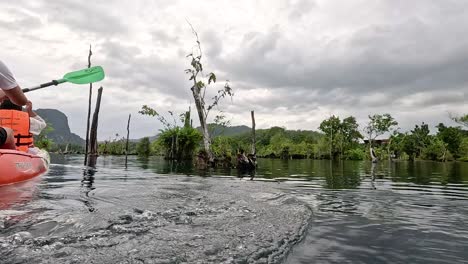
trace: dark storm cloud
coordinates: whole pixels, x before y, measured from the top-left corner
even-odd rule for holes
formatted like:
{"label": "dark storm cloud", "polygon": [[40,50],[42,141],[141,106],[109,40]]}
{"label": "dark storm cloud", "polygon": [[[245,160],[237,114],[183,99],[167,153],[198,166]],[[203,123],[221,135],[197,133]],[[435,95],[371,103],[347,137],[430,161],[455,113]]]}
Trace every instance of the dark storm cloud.
{"label": "dark storm cloud", "polygon": [[[288,45],[283,33],[273,30],[266,33],[246,33],[239,49],[232,54],[225,56],[226,60],[219,59],[216,64],[224,71],[233,75],[232,79],[242,79],[258,85],[279,88],[287,87],[327,92],[334,89],[341,89],[344,93],[357,95],[375,92],[383,92],[389,94],[397,94],[444,89],[459,89],[468,85],[468,75],[465,71],[468,67],[468,36],[456,34],[463,25],[450,21],[446,22],[442,21],[425,22],[414,16],[402,22],[372,25],[357,30],[349,37],[338,37],[322,43],[318,42],[316,47],[309,47],[301,44],[300,40]],[[464,22],[468,21],[465,17]]]}
{"label": "dark storm cloud", "polygon": [[[462,73],[467,66],[468,50],[461,50],[446,60],[432,64],[407,64],[402,61],[390,61],[381,53],[370,48],[349,57],[339,59],[329,58],[316,63],[311,57],[308,65],[306,60],[283,62],[272,61],[266,55],[275,40],[266,38],[265,45],[247,46],[250,51],[246,53],[242,60],[229,67],[227,71],[237,73],[242,77],[273,87],[295,86],[311,86],[315,88],[326,90],[341,87],[353,89],[354,92],[366,92],[384,88],[417,84],[411,89],[433,89],[442,88],[441,84],[451,86],[466,83],[468,75]],[[304,71],[289,71],[288,68],[302,68]],[[353,53],[353,48],[350,48],[350,53]]]}

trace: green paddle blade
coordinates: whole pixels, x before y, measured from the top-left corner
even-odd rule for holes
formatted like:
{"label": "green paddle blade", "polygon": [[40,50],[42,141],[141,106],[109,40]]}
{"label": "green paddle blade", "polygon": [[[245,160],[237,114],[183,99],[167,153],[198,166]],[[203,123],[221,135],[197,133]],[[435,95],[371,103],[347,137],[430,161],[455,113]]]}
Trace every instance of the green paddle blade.
{"label": "green paddle blade", "polygon": [[85,84],[97,82],[103,80],[105,76],[103,68],[100,66],[95,66],[93,67],[65,74],[62,80],[72,83],[77,84]]}

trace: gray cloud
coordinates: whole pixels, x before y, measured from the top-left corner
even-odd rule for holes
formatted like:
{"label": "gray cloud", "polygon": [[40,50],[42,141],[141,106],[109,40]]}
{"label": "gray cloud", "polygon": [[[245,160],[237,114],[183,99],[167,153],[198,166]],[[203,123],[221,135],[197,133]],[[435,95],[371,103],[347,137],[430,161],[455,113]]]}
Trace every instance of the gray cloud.
{"label": "gray cloud", "polygon": [[32,11],[47,17],[48,23],[58,23],[68,27],[73,32],[76,34],[89,33],[111,35],[127,32],[127,28],[123,21],[125,21],[124,17],[119,17],[108,11],[113,9],[109,4],[110,3],[100,2],[87,3],[79,0],[55,1],[38,0],[33,3],[28,3],[24,2],[24,5]]}
{"label": "gray cloud", "polygon": [[221,53],[223,48],[222,45],[222,40],[215,31],[207,31],[202,34],[202,39],[206,42],[206,46],[202,47],[205,51],[208,57],[213,58],[214,58],[218,57]]}
{"label": "gray cloud", "polygon": [[178,45],[180,41],[180,37],[174,32],[168,32],[163,29],[156,29],[151,32],[151,36],[155,43],[157,43],[162,46],[167,47],[171,45]]}
{"label": "gray cloud", "polygon": [[[278,42],[283,42],[280,33],[274,31],[267,34],[245,34],[241,49],[236,51],[241,54],[233,59],[219,62],[224,71],[234,74],[237,78],[259,83],[272,87],[311,87],[315,89],[326,90],[337,88],[352,89],[353,93],[388,89],[417,91],[431,89],[437,89],[465,85],[468,80],[468,75],[464,73],[468,60],[468,50],[464,47],[451,49],[447,54],[428,46],[441,46],[447,44],[448,40],[435,38],[428,41],[436,41],[440,44],[432,44],[422,37],[415,44],[411,39],[418,33],[427,35],[431,34],[429,25],[423,25],[412,20],[406,23],[395,25],[375,26],[355,32],[349,40],[336,40],[326,43],[319,57],[312,57],[307,55],[307,46],[301,46],[295,49],[296,54],[288,57],[281,55],[289,52],[278,48]],[[344,51],[337,55],[335,50]]]}
{"label": "gray cloud", "polygon": [[311,0],[296,0],[298,1],[293,1],[291,4],[291,1],[287,1],[286,4],[291,7],[290,8],[289,18],[292,19],[298,19],[305,18],[307,15],[316,5],[315,1]]}
{"label": "gray cloud", "polygon": [[466,103],[468,99],[467,92],[457,91],[436,91],[438,92],[426,93],[419,93],[404,97],[397,101],[398,104],[403,107],[410,108],[421,107],[419,108],[434,107],[441,105],[448,104],[455,106],[456,105],[462,105]]}
{"label": "gray cloud", "polygon": [[148,92],[156,93],[158,92],[168,94],[177,97],[182,97],[186,96],[190,85],[187,77],[184,73],[184,69],[187,67],[184,63],[184,59],[167,61],[164,60],[156,54],[145,56],[140,55],[141,50],[137,47],[133,46],[123,45],[121,43],[108,41],[103,43],[99,49],[105,58],[103,62],[108,73],[108,77],[121,81],[125,87],[131,87],[132,91],[136,90],[143,93]]}
{"label": "gray cloud", "polygon": [[11,30],[21,30],[25,28],[29,28],[31,30],[40,28],[43,25],[41,21],[38,17],[29,15],[29,14],[23,12],[19,12],[13,9],[12,12],[15,17],[12,21],[7,21],[0,17],[0,26],[3,27],[8,28]]}

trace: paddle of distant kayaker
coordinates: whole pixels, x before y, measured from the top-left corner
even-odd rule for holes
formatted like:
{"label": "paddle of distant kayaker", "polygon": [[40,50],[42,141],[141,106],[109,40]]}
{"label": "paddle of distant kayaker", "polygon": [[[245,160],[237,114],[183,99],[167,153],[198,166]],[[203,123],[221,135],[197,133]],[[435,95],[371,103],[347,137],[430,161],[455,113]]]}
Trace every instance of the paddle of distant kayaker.
{"label": "paddle of distant kayaker", "polygon": [[[28,100],[17,83],[10,71],[2,61],[0,61],[0,102],[8,98],[14,103],[18,105],[26,105]],[[0,126],[0,148],[9,149],[14,149],[16,148],[13,134],[13,130],[9,128],[5,128]]]}

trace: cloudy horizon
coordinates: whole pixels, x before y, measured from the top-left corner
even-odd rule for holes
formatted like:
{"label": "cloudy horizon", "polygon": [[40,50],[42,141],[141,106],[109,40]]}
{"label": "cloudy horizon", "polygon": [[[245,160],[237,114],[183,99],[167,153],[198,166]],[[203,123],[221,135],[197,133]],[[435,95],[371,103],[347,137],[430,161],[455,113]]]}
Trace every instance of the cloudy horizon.
{"label": "cloudy horizon", "polygon": [[[98,136],[100,140],[125,134],[128,114],[132,114],[131,138],[155,135],[162,126],[156,119],[137,114],[142,105],[149,105],[161,113],[169,111],[181,113],[194,106],[188,77],[183,71],[190,65],[186,55],[194,48],[195,38],[187,21],[197,30],[202,47],[205,73],[214,72],[218,78],[216,86],[210,88],[207,98],[229,79],[235,97],[222,101],[220,108],[233,125],[250,125],[250,111],[254,109],[258,128],[281,126],[290,129],[317,130],[321,121],[333,114],[340,117],[355,116],[362,127],[366,123],[368,115],[390,113],[398,122],[403,132],[424,121],[432,127],[441,122],[454,126],[448,115],[468,113],[467,95],[468,89],[468,36],[465,32],[468,21],[468,2],[449,0],[439,1],[367,0],[333,1],[329,0],[261,1],[155,1],[143,0],[132,3],[122,0],[91,3],[76,1],[17,0],[3,3],[0,12],[0,31],[5,38],[2,42],[0,58],[12,71],[20,85],[24,88],[59,78],[66,72],[86,67],[89,45],[93,48],[92,65],[103,65],[107,79],[95,85],[94,96],[99,86],[104,87]],[[67,114],[72,132],[85,137],[88,95],[88,86],[64,84],[27,94],[36,108],[52,108]],[[198,124],[197,111],[192,111],[194,124]]]}

